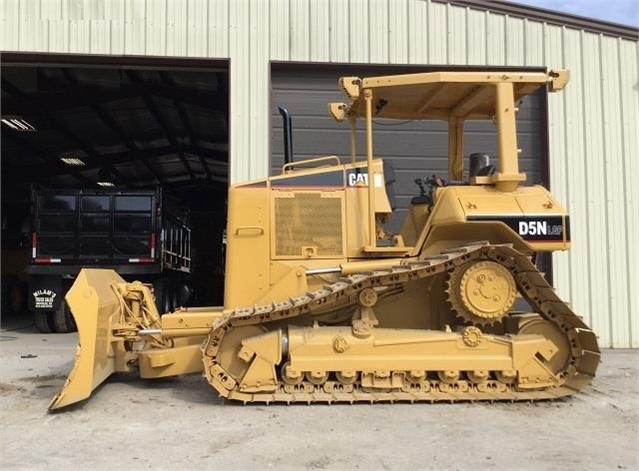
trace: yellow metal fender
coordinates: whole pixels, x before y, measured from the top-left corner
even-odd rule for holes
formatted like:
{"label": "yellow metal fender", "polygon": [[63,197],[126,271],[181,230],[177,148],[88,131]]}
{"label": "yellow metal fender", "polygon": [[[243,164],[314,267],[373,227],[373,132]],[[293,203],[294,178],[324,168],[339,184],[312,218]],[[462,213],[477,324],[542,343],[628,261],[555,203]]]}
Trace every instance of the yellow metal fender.
{"label": "yellow metal fender", "polygon": [[65,298],[78,328],[78,343],[73,367],[64,385],[48,406],[49,411],[64,407],[88,398],[94,389],[113,373],[117,371],[128,371],[125,359],[126,355],[121,340],[113,337],[112,330],[117,325],[120,312],[120,301],[113,289],[115,283],[126,283],[115,271],[106,269],[82,269]]}

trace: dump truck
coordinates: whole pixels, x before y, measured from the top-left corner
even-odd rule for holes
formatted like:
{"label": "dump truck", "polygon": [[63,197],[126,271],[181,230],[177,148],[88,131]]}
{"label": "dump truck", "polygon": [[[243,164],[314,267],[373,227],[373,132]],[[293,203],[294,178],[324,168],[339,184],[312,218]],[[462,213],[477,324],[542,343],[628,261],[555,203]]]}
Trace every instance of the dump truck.
{"label": "dump truck", "polygon": [[31,226],[29,258],[25,269],[29,285],[29,309],[33,312],[36,326],[41,333],[63,333],[75,330],[75,324],[64,296],[83,267],[114,269],[129,280],[140,280],[153,285],[158,309],[164,312],[186,303],[190,297],[191,247],[190,215],[188,208],[176,199],[164,194],[161,187],[131,189],[110,187],[98,188],[63,189],[31,187]]}
{"label": "dump truck", "polygon": [[[345,158],[333,155],[284,164],[280,175],[232,185],[229,191],[224,306],[181,308],[163,315],[157,311],[151,287],[139,282],[127,283],[112,270],[83,269],[66,297],[79,329],[79,343],[74,365],[62,390],[51,400],[50,411],[84,400],[113,372],[135,372],[145,379],[199,372],[222,397],[246,403],[525,401],[546,400],[572,395],[592,382],[601,357],[595,334],[556,292],[534,263],[537,254],[570,249],[569,216],[560,203],[544,186],[524,184],[526,176],[519,170],[516,125],[517,102],[542,86],[553,92],[562,90],[569,77],[564,69],[544,73],[517,71],[435,72],[365,78],[343,77],[338,82],[347,100],[328,104],[331,117],[350,124],[351,147]],[[421,178],[421,192],[413,198],[400,231],[392,233],[383,226],[393,215],[393,171],[374,151],[373,120],[440,120],[448,123],[448,178]],[[464,121],[489,120],[496,126],[497,154],[494,165],[476,157],[464,172]],[[365,148],[360,157],[357,148],[357,120],[364,121]],[[520,299],[528,304],[525,310],[516,309]]]}

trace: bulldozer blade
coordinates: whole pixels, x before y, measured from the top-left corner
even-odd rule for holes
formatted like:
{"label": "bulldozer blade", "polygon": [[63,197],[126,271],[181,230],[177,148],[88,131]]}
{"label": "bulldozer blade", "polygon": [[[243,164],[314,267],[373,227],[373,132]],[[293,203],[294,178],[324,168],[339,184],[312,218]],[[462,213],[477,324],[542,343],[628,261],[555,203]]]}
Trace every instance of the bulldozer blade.
{"label": "bulldozer blade", "polygon": [[118,370],[118,354],[123,355],[122,341],[113,337],[112,326],[117,322],[120,310],[120,302],[113,289],[113,284],[126,282],[114,271],[106,269],[82,269],[65,298],[78,328],[78,342],[73,366],[64,385],[48,406],[49,411],[62,408],[88,398],[96,387],[116,371],[128,371],[122,367]]}

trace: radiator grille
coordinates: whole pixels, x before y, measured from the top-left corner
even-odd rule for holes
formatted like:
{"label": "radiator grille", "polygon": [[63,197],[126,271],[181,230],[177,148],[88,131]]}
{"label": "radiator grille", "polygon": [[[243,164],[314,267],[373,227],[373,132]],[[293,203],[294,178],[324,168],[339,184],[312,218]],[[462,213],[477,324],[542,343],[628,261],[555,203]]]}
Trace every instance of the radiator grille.
{"label": "radiator grille", "polygon": [[341,256],[343,252],[342,199],[340,194],[327,196],[326,194],[309,192],[302,192],[274,197],[275,230],[275,256],[307,256],[306,251],[310,247],[314,252],[315,256]]}

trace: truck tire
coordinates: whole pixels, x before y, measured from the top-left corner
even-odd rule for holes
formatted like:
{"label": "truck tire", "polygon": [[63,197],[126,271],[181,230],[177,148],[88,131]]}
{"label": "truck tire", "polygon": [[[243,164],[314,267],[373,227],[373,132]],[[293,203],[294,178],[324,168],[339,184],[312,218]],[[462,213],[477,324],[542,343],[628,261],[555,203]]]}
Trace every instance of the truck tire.
{"label": "truck tire", "polygon": [[154,290],[154,295],[156,299],[156,305],[160,315],[174,311],[178,307],[185,305],[191,295],[191,289],[187,285],[179,284],[178,280],[171,278],[161,278],[163,279],[158,279],[153,282]]}
{"label": "truck tire", "polygon": [[12,296],[11,294],[12,288],[10,283],[7,278],[3,277],[2,280],[0,301],[1,301],[0,313],[1,313],[3,317],[7,317],[13,314],[13,309],[11,300]]}
{"label": "truck tire", "polygon": [[178,306],[178,288],[175,281],[173,281],[170,286],[170,311],[173,312]]}
{"label": "truck tire", "polygon": [[187,283],[183,283],[178,286],[178,306],[186,306],[190,300],[193,294],[193,290]]}
{"label": "truck tire", "polygon": [[52,333],[55,327],[52,312],[48,311],[34,311],[34,321],[35,325],[39,332],[44,333]]}
{"label": "truck tire", "polygon": [[20,315],[26,304],[26,287],[25,283],[16,277],[12,276],[2,276],[2,287],[0,312],[5,316]]}
{"label": "truck tire", "polygon": [[71,313],[65,300],[62,300],[57,311],[55,311],[53,316],[55,332],[60,333],[67,333],[76,331],[76,326],[73,318]]}
{"label": "truck tire", "polygon": [[160,316],[170,311],[168,304],[167,289],[166,283],[164,279],[157,279],[153,282],[154,290],[155,302],[158,312]]}

